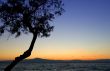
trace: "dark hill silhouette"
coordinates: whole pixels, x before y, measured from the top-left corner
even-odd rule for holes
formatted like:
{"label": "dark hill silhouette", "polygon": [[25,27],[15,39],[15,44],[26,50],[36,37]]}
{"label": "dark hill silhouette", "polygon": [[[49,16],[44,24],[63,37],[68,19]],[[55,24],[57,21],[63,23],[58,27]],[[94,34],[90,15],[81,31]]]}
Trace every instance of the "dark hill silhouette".
{"label": "dark hill silhouette", "polygon": [[29,62],[42,63],[110,63],[110,59],[104,59],[90,60],[55,60],[45,59],[39,58],[36,58],[32,59],[27,59],[21,62]]}
{"label": "dark hill silhouette", "polygon": [[[24,62],[28,63],[32,63],[30,62],[35,63],[110,63],[110,59],[104,59],[90,60],[53,60],[40,58],[36,58],[32,59],[24,59],[26,60],[20,62],[26,63]],[[1,62],[11,62],[11,60],[6,60],[8,61],[0,61]]]}

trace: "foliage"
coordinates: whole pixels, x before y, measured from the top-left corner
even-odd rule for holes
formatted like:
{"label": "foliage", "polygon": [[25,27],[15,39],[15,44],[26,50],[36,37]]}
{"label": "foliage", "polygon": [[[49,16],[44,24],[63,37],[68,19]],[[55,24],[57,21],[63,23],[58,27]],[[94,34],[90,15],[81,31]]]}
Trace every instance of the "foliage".
{"label": "foliage", "polygon": [[16,36],[16,37],[21,35],[21,33],[33,33],[31,34],[36,35],[40,37],[45,37],[49,36],[51,31],[53,30],[53,26],[52,26],[48,23],[54,19],[56,15],[61,15],[63,11],[64,11],[62,7],[63,5],[62,1],[60,0],[3,0],[5,1],[0,1],[1,2],[0,5],[0,21],[4,24],[0,25],[0,35],[1,35],[6,31],[7,31],[12,34],[15,34]]}

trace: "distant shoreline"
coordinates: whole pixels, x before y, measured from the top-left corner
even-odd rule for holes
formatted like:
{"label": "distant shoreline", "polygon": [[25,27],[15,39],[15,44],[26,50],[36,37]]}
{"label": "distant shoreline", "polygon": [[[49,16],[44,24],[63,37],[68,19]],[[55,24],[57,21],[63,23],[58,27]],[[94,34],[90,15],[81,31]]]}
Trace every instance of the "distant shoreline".
{"label": "distant shoreline", "polygon": [[[110,59],[103,59],[89,60],[55,60],[45,59],[39,58],[36,58],[32,59],[26,59],[20,62],[29,62],[42,63],[110,63]],[[10,62],[14,60],[12,60],[0,60],[0,62]]]}

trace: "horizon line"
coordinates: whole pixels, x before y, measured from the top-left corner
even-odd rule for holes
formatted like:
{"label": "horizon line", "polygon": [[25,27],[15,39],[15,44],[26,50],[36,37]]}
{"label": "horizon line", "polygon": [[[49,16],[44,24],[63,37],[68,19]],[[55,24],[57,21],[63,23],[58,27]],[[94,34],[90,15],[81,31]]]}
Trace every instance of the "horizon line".
{"label": "horizon line", "polygon": [[[63,60],[66,61],[73,61],[77,60],[82,61],[89,61],[102,60],[110,60],[110,58],[106,58],[94,59],[55,59],[43,58],[27,58],[29,59],[25,59],[22,61],[27,60],[39,59],[50,60],[54,60],[58,61],[56,60],[63,61]],[[13,61],[15,59],[11,59],[7,60],[9,59],[3,59],[5,60],[0,60],[1,61]]]}

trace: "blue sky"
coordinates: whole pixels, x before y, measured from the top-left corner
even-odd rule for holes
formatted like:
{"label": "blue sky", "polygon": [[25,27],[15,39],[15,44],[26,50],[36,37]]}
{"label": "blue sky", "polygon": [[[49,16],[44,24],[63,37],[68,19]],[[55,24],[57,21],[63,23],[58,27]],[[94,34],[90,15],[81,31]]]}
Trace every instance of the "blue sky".
{"label": "blue sky", "polygon": [[[55,17],[57,18],[50,23],[55,26],[54,30],[49,38],[38,38],[38,40],[36,42],[32,56],[29,58],[42,57],[40,58],[58,59],[93,59],[110,58],[110,51],[109,53],[110,47],[110,0],[63,0],[64,4],[65,4],[64,7],[65,11],[62,16]],[[8,59],[6,58],[12,59],[16,56],[21,54],[27,49],[28,49],[30,42],[32,38],[32,35],[28,34],[30,35],[23,35],[15,40],[14,37],[12,37],[8,40],[6,40],[7,35],[2,36],[0,40],[0,50],[3,52],[0,52],[0,58],[3,54],[4,55],[4,59]],[[9,56],[5,56],[7,55],[6,52],[8,51]],[[7,51],[7,44],[9,48]],[[14,43],[15,45],[12,44]]]}

